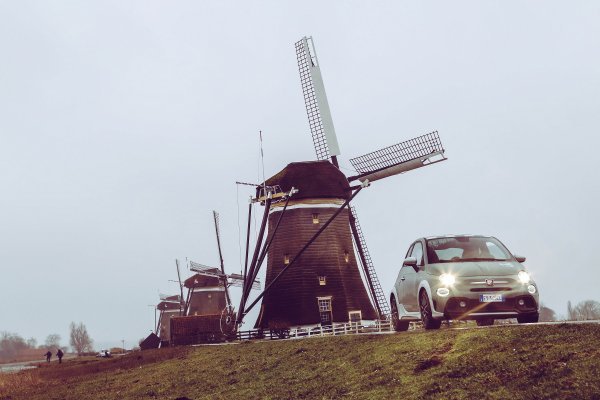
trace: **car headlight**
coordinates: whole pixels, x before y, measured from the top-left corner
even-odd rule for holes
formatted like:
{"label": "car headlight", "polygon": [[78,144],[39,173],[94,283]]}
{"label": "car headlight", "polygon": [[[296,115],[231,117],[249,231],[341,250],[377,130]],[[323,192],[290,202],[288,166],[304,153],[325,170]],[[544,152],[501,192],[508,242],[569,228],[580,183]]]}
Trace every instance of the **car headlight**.
{"label": "car headlight", "polygon": [[518,273],[518,277],[521,283],[526,284],[530,282],[530,276],[527,272],[523,271],[521,271]]}
{"label": "car headlight", "polygon": [[450,274],[446,273],[445,273],[439,276],[439,278],[441,283],[446,286],[450,286],[454,284],[456,280],[454,276]]}

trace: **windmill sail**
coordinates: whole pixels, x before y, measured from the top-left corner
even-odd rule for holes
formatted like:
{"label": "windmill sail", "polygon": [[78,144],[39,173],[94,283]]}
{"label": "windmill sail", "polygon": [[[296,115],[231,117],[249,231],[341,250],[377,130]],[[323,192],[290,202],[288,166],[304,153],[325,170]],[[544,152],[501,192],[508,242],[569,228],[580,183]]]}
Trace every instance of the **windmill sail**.
{"label": "windmill sail", "polygon": [[[244,278],[241,274],[233,274],[225,275],[220,272],[219,268],[207,266],[190,260],[189,265],[190,263],[189,269],[199,275],[211,277],[226,277],[228,286],[242,287]],[[260,290],[261,286],[260,280],[256,279],[253,283],[251,288],[254,290]]]}
{"label": "windmill sail", "polygon": [[330,111],[319,65],[312,37],[307,38],[305,37],[295,44],[297,58],[303,94],[311,132],[316,153],[318,160],[325,160],[331,157],[335,160],[335,156],[340,154],[339,147]]}
{"label": "windmill sail", "polygon": [[351,164],[360,174],[349,178],[350,181],[357,179],[361,181],[367,180],[373,181],[432,164],[441,161],[445,160],[443,147],[437,131],[436,131],[369,153],[365,155],[350,159]]}
{"label": "windmill sail", "polygon": [[[244,278],[242,275],[238,274],[231,274],[229,275],[228,276],[228,283],[230,286],[239,287],[243,287]],[[251,289],[255,290],[259,290],[261,289],[261,285],[260,280],[256,279],[255,279],[252,284],[252,285]]]}
{"label": "windmill sail", "polygon": [[374,265],[371,257],[357,216],[355,207],[351,206],[350,209],[350,224],[353,235],[355,247],[356,247],[359,254],[359,260],[361,264],[374,302],[380,317],[380,319],[384,319],[391,314],[387,300],[376,273]]}
{"label": "windmill sail", "polygon": [[189,264],[189,268],[190,270],[199,274],[210,276],[219,276],[223,275],[220,270],[219,268],[207,266],[190,260]]}

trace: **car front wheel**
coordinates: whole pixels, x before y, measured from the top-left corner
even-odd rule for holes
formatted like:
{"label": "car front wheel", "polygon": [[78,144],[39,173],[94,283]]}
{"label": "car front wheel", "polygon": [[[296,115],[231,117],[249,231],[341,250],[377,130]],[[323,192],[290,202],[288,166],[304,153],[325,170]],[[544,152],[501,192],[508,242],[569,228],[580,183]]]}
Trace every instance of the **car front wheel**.
{"label": "car front wheel", "polygon": [[433,318],[432,313],[432,309],[429,300],[428,296],[425,290],[423,290],[420,295],[419,298],[421,317],[424,328],[428,330],[431,329],[439,329],[441,325],[441,320],[437,320]]}
{"label": "car front wheel", "polygon": [[409,321],[403,321],[399,318],[398,309],[397,307],[395,298],[392,297],[391,302],[391,315],[392,313],[391,319],[394,330],[398,332],[407,330],[409,326]]}

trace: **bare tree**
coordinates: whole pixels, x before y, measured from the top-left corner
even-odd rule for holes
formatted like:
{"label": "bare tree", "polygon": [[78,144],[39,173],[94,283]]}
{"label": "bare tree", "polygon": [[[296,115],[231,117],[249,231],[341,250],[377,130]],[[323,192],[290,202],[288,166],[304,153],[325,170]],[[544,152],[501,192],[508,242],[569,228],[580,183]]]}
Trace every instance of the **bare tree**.
{"label": "bare tree", "polygon": [[27,344],[23,338],[17,334],[6,332],[2,331],[4,332],[0,332],[0,361],[6,361],[10,360],[14,357],[21,351],[27,348]]}
{"label": "bare tree", "polygon": [[600,303],[596,301],[591,300],[587,300],[579,303],[576,307],[578,314],[580,320],[593,320],[600,319]]}
{"label": "bare tree", "polygon": [[600,319],[600,302],[592,300],[586,300],[579,303],[573,307],[570,301],[568,303],[568,316],[569,320],[595,320]]}
{"label": "bare tree", "polygon": [[61,335],[57,334],[51,334],[49,335],[48,335],[45,341],[45,344],[47,348],[60,348]]}
{"label": "bare tree", "polygon": [[577,316],[575,310],[572,305],[571,301],[569,299],[567,306],[567,319],[570,320],[576,320],[577,318]]}
{"label": "bare tree", "polygon": [[37,347],[37,340],[34,338],[32,337],[28,339],[27,340],[26,342],[28,347],[34,349]]}
{"label": "bare tree", "polygon": [[85,352],[93,351],[93,341],[88,334],[86,326],[81,322],[78,325],[73,322],[70,325],[70,344],[75,352],[80,355]]}

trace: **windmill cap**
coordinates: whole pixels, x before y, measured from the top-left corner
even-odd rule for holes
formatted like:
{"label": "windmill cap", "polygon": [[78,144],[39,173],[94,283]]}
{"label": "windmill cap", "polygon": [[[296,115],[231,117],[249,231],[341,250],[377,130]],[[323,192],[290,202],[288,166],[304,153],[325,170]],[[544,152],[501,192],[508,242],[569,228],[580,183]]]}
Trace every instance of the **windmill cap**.
{"label": "windmill cap", "polygon": [[266,186],[273,186],[277,185],[284,191],[288,191],[293,187],[299,189],[298,193],[293,196],[294,200],[313,198],[330,198],[347,199],[350,194],[348,181],[345,175],[336,167],[328,161],[307,161],[305,162],[294,162],[289,164],[277,174],[266,180]]}

